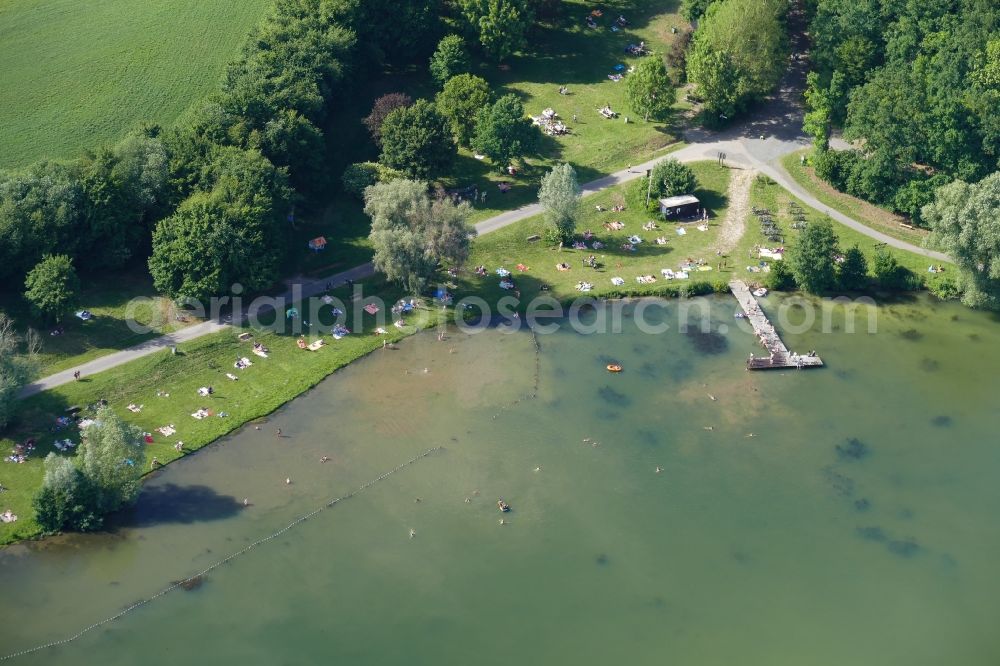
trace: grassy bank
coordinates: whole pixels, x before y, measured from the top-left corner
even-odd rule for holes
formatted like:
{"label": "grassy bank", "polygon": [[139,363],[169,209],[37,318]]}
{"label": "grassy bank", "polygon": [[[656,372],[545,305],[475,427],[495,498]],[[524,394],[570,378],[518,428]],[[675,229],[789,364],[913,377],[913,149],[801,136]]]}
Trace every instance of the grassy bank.
{"label": "grassy bank", "polygon": [[[186,316],[178,317],[169,299],[155,295],[151,278],[146,273],[119,273],[113,277],[105,276],[91,278],[79,297],[78,309],[86,309],[94,316],[91,320],[83,321],[71,315],[61,325],[63,333],[57,336],[51,335],[53,326],[40,329],[39,376],[45,376],[138,344],[146,340],[180,329],[198,321]],[[0,310],[13,318],[17,329],[24,330],[38,324],[20,293],[7,293],[0,295]],[[137,323],[152,329],[149,333],[136,333],[127,325],[130,318]]]}
{"label": "grassy bank", "polygon": [[815,170],[811,165],[802,163],[802,156],[809,156],[811,149],[804,149],[782,157],[782,166],[797,184],[822,203],[841,213],[861,222],[892,237],[919,245],[927,235],[926,231],[918,228],[909,229],[900,225],[908,223],[907,219],[888,210],[838,191],[815,174]]}
{"label": "grassy bank", "polygon": [[40,159],[77,156],[81,151],[117,141],[125,132],[142,123],[170,124],[192,104],[216,89],[226,64],[236,56],[240,47],[271,4],[271,0],[246,0],[236,3],[213,0],[166,0],[79,2],[68,0],[12,0],[0,4],[0,59],[5,73],[0,78],[0,168],[23,166]]}
{"label": "grassy bank", "polygon": [[[476,294],[492,303],[514,291],[501,289],[498,267],[511,272],[523,302],[543,292],[562,301],[583,295],[576,287],[580,281],[592,283],[593,289],[585,294],[600,297],[632,295],[675,295],[678,289],[703,294],[707,284],[717,288],[735,277],[758,283],[764,274],[750,270],[760,264],[756,247],[794,246],[799,232],[792,227],[791,203],[799,204],[808,223],[826,218],[768,179],[756,177],[750,185],[748,207],[741,236],[723,256],[717,255],[728,210],[727,188],[734,171],[711,162],[691,163],[700,183],[696,194],[711,212],[707,231],[698,231],[696,224],[665,223],[644,210],[645,193],[642,182],[633,182],[584,199],[582,216],[577,228],[579,241],[588,229],[605,247],[598,249],[557,248],[543,239],[528,242],[527,238],[543,233],[543,216],[530,218],[475,240],[468,265],[453,280],[459,294]],[[952,272],[927,274],[929,259],[903,250],[887,248],[896,260],[930,285],[949,278]],[[875,240],[833,220],[834,229],[843,250],[857,244],[871,263],[877,248]],[[752,207],[769,209],[783,234],[780,244],[766,240],[759,222],[751,213]],[[664,280],[660,270],[668,268],[677,272],[687,262],[704,262],[706,271],[689,271],[689,280]],[[622,246],[632,234],[644,240],[632,251],[622,250]],[[603,225],[612,221],[622,221],[626,226],[617,232],[605,229]],[[607,209],[618,203],[626,206],[625,212],[596,211],[597,204]],[[657,279],[653,284],[639,284],[635,278],[650,275]],[[599,262],[596,270],[583,263],[592,254]],[[481,264],[487,268],[487,276],[476,275],[474,269]],[[643,225],[655,219],[657,229],[645,231]],[[667,239],[665,246],[654,243],[659,236]],[[625,281],[621,286],[611,283],[616,276]],[[566,263],[571,269],[560,271],[555,266]],[[686,233],[678,236],[677,229],[683,227]]]}
{"label": "grassy bank", "polygon": [[[807,221],[814,221],[826,218],[826,216],[805,206],[802,202],[778,185],[766,179],[757,179],[751,190],[751,205],[761,208],[768,208],[774,215],[775,219],[785,236],[786,245],[793,246],[800,231],[790,228],[793,220],[789,210],[789,203],[794,202],[804,209]],[[943,264],[946,272],[933,274],[926,271],[931,262],[936,266],[941,263],[907,251],[890,247],[885,248],[896,259],[900,266],[906,267],[929,286],[953,277],[952,264]],[[870,266],[879,244],[873,239],[831,219],[841,250],[857,245],[864,254]],[[761,233],[759,223],[751,217],[747,224],[747,231],[739,248],[747,257],[754,244],[769,245]]]}
{"label": "grassy bank", "polygon": [[[537,215],[475,240],[469,262],[456,281],[460,294],[474,293],[491,302],[511,292],[501,289],[496,269],[504,268],[512,273],[523,300],[529,300],[545,289],[546,293],[560,299],[577,296],[576,284],[582,280],[592,283],[594,288],[589,295],[606,296],[628,293],[659,293],[654,285],[638,285],[636,276],[651,274],[661,281],[661,268],[676,268],[688,258],[716,263],[711,247],[718,237],[718,229],[728,210],[726,194],[731,172],[711,161],[691,164],[700,184],[696,194],[710,212],[709,230],[701,233],[692,225],[685,225],[687,234],[678,236],[674,224],[657,221],[658,230],[643,231],[643,225],[659,216],[645,211],[645,185],[638,180],[585,198],[577,228],[581,240],[584,231],[591,230],[604,247],[598,250],[588,249],[557,248],[544,240],[530,241],[525,239],[543,232],[543,218]],[[621,249],[630,235],[637,235],[645,241],[637,245],[634,252]],[[692,276],[695,281],[714,281],[719,276],[709,270]],[[622,230],[608,230],[602,225],[618,220],[626,225]],[[590,268],[583,263],[592,254],[598,259],[598,269]],[[474,267],[485,264],[488,272],[486,276],[476,276]],[[621,277],[626,283],[620,287],[612,284],[611,277]],[[561,263],[570,264],[570,270],[560,271],[555,267]],[[656,245],[656,237],[667,237],[667,245]],[[614,212],[610,209],[616,205],[625,205],[625,211]],[[526,271],[517,270],[518,264],[526,266]],[[597,204],[606,210],[598,212]]]}
{"label": "grassy bank", "polygon": [[[0,494],[0,511],[10,509],[20,517],[16,523],[0,524],[0,544],[39,535],[30,502],[43,477],[43,457],[53,450],[52,441],[68,438],[79,443],[79,433],[74,426],[56,431],[56,419],[72,406],[86,407],[104,399],[122,416],[153,435],[154,442],[147,447],[149,456],[165,463],[190,454],[244,424],[263,417],[310,388],[336,370],[383,346],[383,340],[396,341],[417,331],[421,318],[426,326],[435,324],[444,315],[440,310],[423,308],[408,320],[412,323],[402,329],[395,328],[389,316],[386,336],[374,334],[377,318],[364,312],[360,321],[347,323],[355,333],[337,341],[325,335],[327,345],[315,352],[298,349],[296,334],[244,329],[270,350],[268,359],[252,354],[252,341],[239,341],[237,329],[206,336],[180,346],[178,355],[161,352],[24,400],[15,423],[0,441],[0,450],[5,458],[14,444],[35,437],[38,447],[25,463],[0,462],[0,483],[6,490]],[[366,286],[366,293],[378,293],[387,299],[395,299],[398,291],[378,282]],[[251,359],[254,365],[243,370],[234,369],[234,361],[242,356]],[[157,428],[173,424],[177,434],[164,438]],[[190,415],[203,407],[214,414],[199,421]],[[331,306],[324,306],[318,316],[324,321],[332,321]],[[197,388],[210,385],[215,392],[209,397],[198,396]],[[129,403],[143,406],[139,414],[126,410]],[[173,448],[178,440],[184,443],[183,454]],[[228,379],[225,373],[234,373],[239,381]],[[333,292],[337,297],[346,298],[346,293]]]}

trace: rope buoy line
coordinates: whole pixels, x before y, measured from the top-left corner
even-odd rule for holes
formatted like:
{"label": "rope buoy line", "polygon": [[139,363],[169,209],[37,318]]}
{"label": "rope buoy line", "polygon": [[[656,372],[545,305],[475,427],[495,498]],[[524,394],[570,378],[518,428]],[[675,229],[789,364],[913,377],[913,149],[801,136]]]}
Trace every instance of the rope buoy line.
{"label": "rope buoy line", "polygon": [[514,407],[524,400],[528,400],[537,398],[540,382],[540,346],[537,335],[533,329],[529,329],[531,332],[534,351],[534,357],[535,365],[534,369],[533,386],[532,391],[510,402],[500,406],[499,411],[494,414],[492,418],[495,420],[504,412]]}
{"label": "rope buoy line", "polygon": [[377,483],[427,457],[444,449],[439,445],[424,452],[371,480],[342,497],[335,498],[316,509],[298,518],[279,530],[255,541],[243,548],[218,561],[202,571],[183,580],[174,583],[152,596],[134,603],[116,614],[91,625],[69,637],[0,657],[1,662],[24,656],[50,648],[64,645],[74,641],[91,631],[115,621],[145,605],[196,579],[202,577],[221,566],[278,537],[321,512],[357,495]]}

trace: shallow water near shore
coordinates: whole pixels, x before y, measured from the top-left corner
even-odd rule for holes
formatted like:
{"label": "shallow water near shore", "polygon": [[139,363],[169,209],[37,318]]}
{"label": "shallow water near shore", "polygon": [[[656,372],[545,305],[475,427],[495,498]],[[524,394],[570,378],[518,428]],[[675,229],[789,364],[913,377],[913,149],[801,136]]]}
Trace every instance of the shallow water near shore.
{"label": "shallow water near shore", "polygon": [[[797,336],[780,331],[791,350],[816,349],[829,366],[820,370],[747,373],[743,360],[758,349],[752,335],[734,325],[732,298],[706,299],[712,331],[649,335],[636,329],[629,304],[621,333],[582,335],[563,327],[551,336],[491,329],[472,335],[452,331],[443,343],[429,332],[355,363],[277,413],[156,474],[146,485],[138,506],[113,534],[62,537],[0,550],[0,653],[6,654],[67,637],[201,570],[430,449],[439,449],[193,582],[67,644],[15,659],[24,664],[320,663],[383,664],[874,664],[995,664],[1000,658],[1000,584],[994,570],[1000,552],[999,413],[993,386],[1000,373],[1000,327],[992,316],[922,297],[879,307],[878,334],[846,333],[838,315],[829,334],[818,323]],[[645,319],[676,324],[678,303],[648,307]],[[513,509],[502,516],[495,505],[501,496]],[[609,362],[622,363],[622,374],[607,373]]]}

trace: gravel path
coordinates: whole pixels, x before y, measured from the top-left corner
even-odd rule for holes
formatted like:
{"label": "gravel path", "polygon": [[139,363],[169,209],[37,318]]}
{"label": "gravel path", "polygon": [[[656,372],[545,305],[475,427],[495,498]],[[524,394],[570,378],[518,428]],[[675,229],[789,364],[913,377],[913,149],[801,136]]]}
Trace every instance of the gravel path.
{"label": "gravel path", "polygon": [[745,231],[745,223],[749,206],[750,190],[757,172],[751,169],[735,169],[731,178],[727,194],[728,202],[727,214],[720,227],[718,237],[712,248],[716,251],[725,254],[733,250],[739,242]]}

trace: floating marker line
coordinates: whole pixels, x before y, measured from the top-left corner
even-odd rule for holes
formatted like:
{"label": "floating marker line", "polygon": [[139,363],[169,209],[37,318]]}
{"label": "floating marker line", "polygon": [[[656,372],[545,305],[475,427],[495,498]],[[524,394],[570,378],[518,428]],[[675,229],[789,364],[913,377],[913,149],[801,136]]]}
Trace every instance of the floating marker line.
{"label": "floating marker line", "polygon": [[24,656],[50,648],[64,645],[72,642],[95,629],[110,623],[198,578],[202,577],[221,566],[278,537],[323,511],[366,490],[375,484],[427,457],[444,449],[439,446],[426,451],[371,480],[342,497],[334,498],[318,508],[298,518],[277,531],[256,541],[220,560],[198,573],[176,582],[152,596],[132,604],[116,614],[91,625],[71,636],[0,657],[1,662]]}

